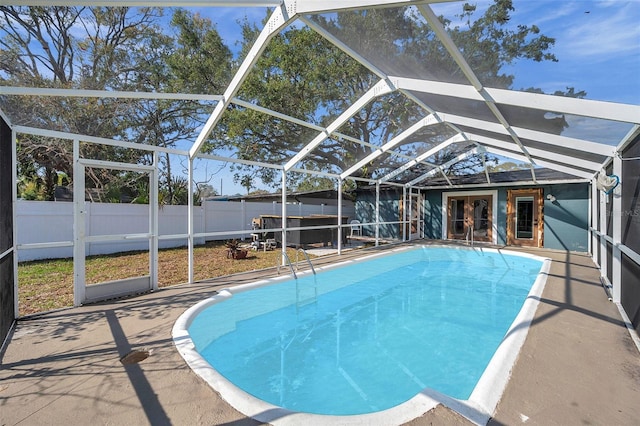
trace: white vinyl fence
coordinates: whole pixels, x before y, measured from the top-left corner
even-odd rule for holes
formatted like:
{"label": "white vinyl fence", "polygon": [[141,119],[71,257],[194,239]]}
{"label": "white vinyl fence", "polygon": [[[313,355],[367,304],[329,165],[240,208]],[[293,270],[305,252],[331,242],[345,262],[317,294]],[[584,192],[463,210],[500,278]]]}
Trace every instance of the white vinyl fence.
{"label": "white vinyl fence", "polygon": [[[67,258],[73,256],[73,202],[51,202],[18,200],[16,208],[16,222],[18,241],[18,260],[23,261],[54,258]],[[207,201],[201,206],[194,207],[194,226],[196,234],[218,232],[251,230],[252,218],[262,215],[281,215],[281,203],[272,202],[241,202]],[[86,236],[137,234],[149,233],[149,205],[92,203],[86,202],[85,227]],[[159,248],[187,246],[187,224],[188,214],[187,206],[163,206],[158,212]],[[147,240],[87,242],[86,255],[107,254],[135,250],[148,250],[149,245]],[[292,204],[287,206],[287,216],[305,216],[315,214],[337,215],[337,206],[302,204]],[[344,201],[342,213],[351,221],[355,215],[353,203]],[[231,233],[223,236],[206,238],[206,240],[242,238],[243,234]],[[201,237],[194,240],[194,244],[204,244],[205,238]],[[29,248],[28,244],[39,244],[39,248]]]}

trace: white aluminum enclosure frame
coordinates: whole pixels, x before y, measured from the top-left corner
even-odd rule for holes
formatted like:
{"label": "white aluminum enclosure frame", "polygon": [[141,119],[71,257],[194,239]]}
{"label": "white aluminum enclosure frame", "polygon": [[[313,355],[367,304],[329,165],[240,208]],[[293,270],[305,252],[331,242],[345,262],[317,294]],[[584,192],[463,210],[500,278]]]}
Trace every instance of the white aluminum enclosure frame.
{"label": "white aluminum enclosure frame", "polygon": [[[527,163],[531,169],[531,182],[536,183],[535,166],[543,166],[593,182],[597,173],[612,161],[615,174],[623,167],[618,156],[624,147],[637,137],[640,123],[640,106],[571,98],[485,87],[481,83],[428,4],[441,1],[382,0],[282,0],[225,1],[219,0],[142,0],[136,1],[120,0],[118,6],[197,7],[273,7],[273,11],[258,38],[223,94],[145,93],[0,86],[0,95],[50,96],[108,98],[163,99],[212,101],[217,102],[205,125],[188,151],[142,146],[127,142],[18,126],[12,126],[14,143],[17,133],[22,133],[137,149],[147,149],[156,153],[167,152],[188,158],[188,177],[192,186],[193,161],[197,158],[225,161],[280,170],[282,175],[282,215],[286,218],[286,173],[314,173],[335,179],[339,184],[339,218],[341,214],[341,183],[350,179],[376,184],[375,237],[378,243],[380,236],[380,188],[381,184],[402,186],[404,195],[430,188],[428,178],[446,168],[449,163],[438,165],[429,163],[429,158],[458,141],[476,144],[455,158],[486,152]],[[378,77],[379,81],[329,125],[324,127],[295,118],[282,111],[273,111],[235,97],[246,77],[272,38],[288,25],[295,22],[306,24]],[[433,29],[437,37],[468,80],[469,84],[455,84],[386,74],[377,66],[309,19],[307,15],[342,10],[403,5],[414,5]],[[316,136],[284,164],[272,164],[204,154],[199,151],[231,103],[318,131]],[[527,108],[633,124],[633,129],[616,147],[591,141],[567,137],[513,126],[505,117],[498,105]],[[339,128],[365,105],[386,94],[400,92],[425,110],[424,117],[382,146],[375,146],[339,132]],[[354,174],[363,164],[393,153],[393,148],[418,129],[435,123],[444,124],[456,133],[450,138],[415,158],[408,157],[403,165],[376,179],[355,178]],[[335,174],[310,171],[298,166],[300,162],[328,138],[340,139],[373,148],[371,154],[347,169]],[[604,258],[600,266],[605,277],[608,268],[613,268],[614,299],[619,302],[620,276],[619,258],[622,251],[640,263],[638,254],[620,244],[620,222],[615,220],[613,237],[606,236],[606,224],[602,218],[598,223],[596,211],[604,212],[604,197],[592,189],[591,249],[606,247],[607,239],[614,246],[614,262],[609,266]],[[450,97],[484,103],[497,121],[485,121],[472,117],[440,112],[416,97],[420,93]],[[113,2],[101,0],[14,0],[11,5],[49,6],[54,5],[113,6]],[[216,235],[195,233],[193,222],[193,205],[190,200],[188,234],[165,238],[183,238],[189,242],[189,282],[193,282],[193,241],[195,237]],[[395,183],[394,178],[419,166],[426,166],[432,171],[408,182]],[[613,194],[613,210],[620,208],[620,187]],[[580,156],[594,153],[606,159],[601,163]],[[506,137],[498,140],[484,135],[481,130]],[[459,126],[480,130],[476,133],[460,131]],[[286,220],[283,227],[272,231],[282,232],[286,244]],[[14,250],[32,247],[28,245],[20,247],[14,237]],[[339,219],[336,226],[340,236],[343,229]],[[59,242],[59,245],[80,245],[76,242]],[[535,142],[537,147],[527,146],[526,139]],[[79,294],[74,302],[79,305],[83,299]],[[559,154],[568,150],[576,155]],[[341,237],[337,248],[341,252]]]}
{"label": "white aluminum enclosure frame", "polygon": [[[131,164],[85,159],[80,156],[80,141],[76,138],[73,142],[74,176],[79,178],[74,179],[73,195],[74,201],[74,305],[78,306],[88,302],[103,300],[118,295],[124,295],[158,289],[158,169],[158,154],[156,150],[153,155],[153,164],[148,166],[137,164]],[[85,192],[85,171],[87,167],[136,172],[147,174],[149,178],[148,233],[138,234],[87,236],[85,232],[85,215],[86,211]],[[92,285],[90,295],[88,295],[85,273],[86,269],[86,243],[115,240],[147,240],[149,244],[149,277],[134,277],[113,282]]]}

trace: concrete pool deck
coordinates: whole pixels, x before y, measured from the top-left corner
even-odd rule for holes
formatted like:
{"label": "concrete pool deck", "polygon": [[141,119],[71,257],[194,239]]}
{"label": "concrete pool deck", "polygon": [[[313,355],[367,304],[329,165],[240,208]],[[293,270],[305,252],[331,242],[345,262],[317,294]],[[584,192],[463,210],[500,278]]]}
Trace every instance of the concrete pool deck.
{"label": "concrete pool deck", "polygon": [[[2,358],[0,369],[0,425],[60,424],[71,425],[103,424],[204,425],[254,425],[259,423],[242,415],[227,404],[202,380],[191,371],[172,344],[171,331],[175,320],[189,307],[224,287],[251,282],[276,273],[272,270],[221,278],[201,283],[177,286],[132,298],[59,311],[20,320]],[[538,425],[636,425],[640,416],[640,354],[627,330],[616,305],[608,301],[600,283],[597,269],[587,254],[542,250],[524,250],[553,260],[549,277],[530,330],[503,396],[489,425],[533,424]],[[444,424],[469,424],[464,418],[444,407],[440,406],[408,424],[415,425]],[[133,350],[148,350],[150,357],[138,363],[123,365],[119,359]],[[362,255],[359,249],[342,255],[341,260]],[[330,256],[313,259],[315,265],[337,259]]]}

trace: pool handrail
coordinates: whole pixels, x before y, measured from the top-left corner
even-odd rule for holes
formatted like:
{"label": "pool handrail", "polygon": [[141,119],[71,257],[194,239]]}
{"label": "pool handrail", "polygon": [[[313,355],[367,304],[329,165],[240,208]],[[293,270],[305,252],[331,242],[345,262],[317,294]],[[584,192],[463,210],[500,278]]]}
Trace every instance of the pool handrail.
{"label": "pool handrail", "polygon": [[[286,252],[285,250],[281,251],[282,256],[285,258],[286,262],[288,265],[295,280],[296,279],[297,281],[297,276],[295,272],[291,261],[289,257]],[[284,266],[285,265],[281,265],[279,261],[278,263],[277,272],[280,273],[280,266]]]}
{"label": "pool handrail", "polygon": [[465,237],[467,245],[474,246],[474,242],[473,227],[468,225],[467,230]]}
{"label": "pool handrail", "polygon": [[308,254],[304,248],[301,247],[297,249],[296,254],[296,268],[298,268],[298,253],[301,252],[302,252],[314,275],[315,274],[316,274],[315,268],[314,267],[308,255]]}

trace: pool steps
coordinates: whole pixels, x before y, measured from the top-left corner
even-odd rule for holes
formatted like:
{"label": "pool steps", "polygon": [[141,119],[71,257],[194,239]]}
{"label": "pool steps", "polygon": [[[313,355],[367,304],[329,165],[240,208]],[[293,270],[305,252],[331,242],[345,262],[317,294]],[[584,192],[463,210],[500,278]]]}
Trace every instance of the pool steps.
{"label": "pool steps", "polygon": [[298,255],[301,251],[302,252],[314,275],[316,274],[315,268],[314,268],[312,263],[305,249],[303,248],[298,248],[298,250],[296,252],[296,270],[298,266]]}
{"label": "pool steps", "polygon": [[280,273],[280,267],[283,266],[288,265],[290,269],[292,275],[297,281],[297,276],[295,272],[291,261],[289,257],[285,251],[284,250],[280,252],[283,258],[284,256],[285,261],[285,265],[281,265],[279,261],[278,265],[277,272]]}
{"label": "pool steps", "polygon": [[296,252],[295,270],[294,270],[293,263],[285,251],[281,252],[285,260],[285,264],[281,264],[278,261],[277,271],[279,275],[280,271],[280,267],[288,265],[294,278],[297,279],[297,275],[294,271],[299,269],[299,258],[298,256],[301,251],[307,263],[309,264],[310,268],[314,275],[317,273],[305,249],[303,248],[298,248]]}

